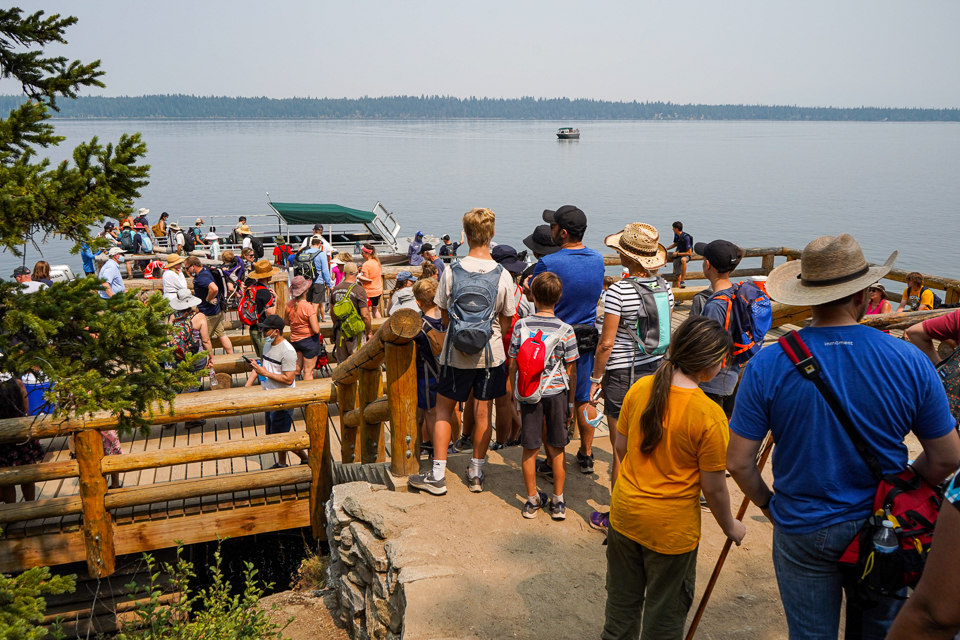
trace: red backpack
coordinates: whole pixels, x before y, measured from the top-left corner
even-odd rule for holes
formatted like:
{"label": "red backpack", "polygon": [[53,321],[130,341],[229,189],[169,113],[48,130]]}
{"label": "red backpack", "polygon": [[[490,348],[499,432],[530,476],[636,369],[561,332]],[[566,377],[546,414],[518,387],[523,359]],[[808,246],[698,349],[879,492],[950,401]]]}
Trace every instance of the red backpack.
{"label": "red backpack", "polygon": [[523,295],[522,288],[518,285],[515,291],[515,295],[517,298],[517,302],[515,307],[515,311],[512,317],[511,322],[510,329],[503,334],[502,338],[504,346],[504,350],[508,351],[513,332],[517,322],[519,319],[519,308],[521,304]]}
{"label": "red backpack", "polygon": [[550,371],[546,373],[546,364],[553,353],[562,336],[561,329],[544,337],[543,331],[539,329],[535,330],[528,329],[525,320],[519,321],[514,328],[522,341],[516,358],[518,370],[515,392],[516,399],[528,404],[535,404],[539,402],[542,396],[544,384],[560,371],[564,361],[560,358]]}
{"label": "red backpack", "polygon": [[242,323],[249,326],[253,326],[262,321],[262,313],[258,312],[256,302],[256,295],[258,291],[265,289],[269,291],[271,296],[269,301],[264,307],[270,307],[276,304],[276,295],[264,285],[256,284],[247,288],[244,292],[239,303],[238,310],[238,317]]}

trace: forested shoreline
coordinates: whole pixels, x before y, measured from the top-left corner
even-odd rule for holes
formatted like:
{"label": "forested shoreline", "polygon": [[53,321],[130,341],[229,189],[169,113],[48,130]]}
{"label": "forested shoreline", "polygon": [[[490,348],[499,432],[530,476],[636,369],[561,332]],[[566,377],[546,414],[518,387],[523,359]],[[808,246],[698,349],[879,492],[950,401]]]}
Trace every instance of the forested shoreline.
{"label": "forested shoreline", "polygon": [[[807,107],[778,105],[720,105],[678,104],[659,102],[616,102],[597,100],[557,98],[551,99],[525,97],[515,99],[461,98],[442,96],[404,96],[350,99],[317,98],[209,97],[186,95],[150,95],[131,97],[82,97],[57,101],[60,110],[54,117],[76,119],[447,119],[574,120],[758,120],[805,121],[960,121],[960,109],[887,108],[873,107]],[[23,95],[1,95],[0,112],[7,112],[25,101]]]}

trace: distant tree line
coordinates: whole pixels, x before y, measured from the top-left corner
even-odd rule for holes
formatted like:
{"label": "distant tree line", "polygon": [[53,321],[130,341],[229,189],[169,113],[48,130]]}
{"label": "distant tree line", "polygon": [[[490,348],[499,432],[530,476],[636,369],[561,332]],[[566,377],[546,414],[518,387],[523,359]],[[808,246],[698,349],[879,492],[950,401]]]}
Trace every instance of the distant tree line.
{"label": "distant tree line", "polygon": [[[524,97],[515,99],[471,98],[464,99],[448,96],[402,96],[350,99],[315,98],[209,97],[186,95],[150,95],[134,97],[81,97],[60,102],[59,118],[202,119],[459,119],[578,120],[762,120],[809,121],[960,121],[960,109],[887,108],[869,107],[846,108],[761,105],[723,105],[675,104],[667,102],[616,102],[582,99]],[[25,101],[22,95],[0,96],[0,113],[12,110]]]}

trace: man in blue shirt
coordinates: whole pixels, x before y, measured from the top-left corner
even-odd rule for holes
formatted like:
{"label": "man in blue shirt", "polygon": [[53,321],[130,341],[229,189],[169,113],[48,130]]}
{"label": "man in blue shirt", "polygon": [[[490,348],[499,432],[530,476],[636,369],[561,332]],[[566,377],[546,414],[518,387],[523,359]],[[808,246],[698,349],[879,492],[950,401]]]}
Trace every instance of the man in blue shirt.
{"label": "man in blue shirt", "polygon": [[438,257],[432,244],[428,243],[424,243],[420,249],[421,261],[421,265],[426,262],[430,262],[436,266],[438,271],[438,278],[442,276],[446,266],[443,261],[443,260]]}
{"label": "man in blue shirt", "polygon": [[[769,346],[752,358],[744,372],[732,421],[727,466],[737,484],[774,524],[773,560],[791,639],[837,638],[843,583],[836,562],[871,512],[877,481],[815,384],[800,374],[780,346]],[[803,251],[801,260],[783,264],[771,273],[766,284],[771,297],[786,304],[812,306],[812,323],[799,334],[822,369],[822,376],[878,460],[885,475],[905,470],[909,454],[903,438],[912,431],[924,449],[911,466],[927,481],[936,486],[955,470],[960,454],[960,443],[942,384],[930,362],[916,347],[860,323],[868,298],[867,288],[891,270],[896,252],[880,267],[869,267],[857,241],[845,234],[814,239]],[[878,605],[862,612],[863,638],[884,638],[903,600],[881,597]],[[756,456],[768,431],[774,439],[772,492],[757,470]]]}
{"label": "man in blue shirt", "polygon": [[325,308],[328,298],[327,293],[333,286],[327,255],[323,250],[323,239],[319,236],[314,236],[311,241],[311,248],[305,253],[313,255],[313,263],[317,276],[307,294],[307,302],[317,305],[318,317],[321,322],[325,322]]}
{"label": "man in blue shirt", "polygon": [[[673,243],[667,248],[668,252],[668,260],[672,260],[673,264],[673,272],[677,277],[674,284],[678,288],[685,288],[685,282],[687,263],[692,255],[693,251],[693,239],[691,235],[683,231],[683,225],[681,221],[675,221],[672,226],[674,234]],[[672,249],[676,249],[676,251],[669,251]]]}
{"label": "man in blue shirt", "polygon": [[126,252],[119,247],[113,247],[108,252],[108,258],[100,270],[98,276],[103,282],[101,286],[105,290],[98,293],[102,298],[106,299],[125,291],[125,286],[118,265],[124,259],[123,256]]}
{"label": "man in blue shirt", "polygon": [[[561,248],[553,254],[542,256],[533,271],[533,277],[548,271],[558,275],[564,288],[561,297],[555,308],[555,315],[562,321],[573,326],[577,338],[580,357],[577,363],[575,406],[569,409],[574,412],[580,429],[581,444],[576,457],[583,474],[592,474],[594,464],[592,445],[595,429],[587,420],[596,420],[596,409],[589,404],[590,376],[593,368],[594,352],[597,342],[596,318],[598,302],[601,294],[605,270],[603,255],[584,246],[582,239],[588,226],[585,213],[576,206],[566,205],[556,210],[543,210],[543,220],[549,224],[555,244]],[[585,409],[592,415],[584,416]]]}
{"label": "man in blue shirt", "polygon": [[[226,354],[234,353],[232,343],[225,332],[225,309],[221,308],[220,299],[223,295],[215,277],[211,270],[203,266],[201,260],[195,256],[189,256],[184,263],[184,269],[193,279],[194,295],[202,301],[196,306],[206,317],[210,339],[219,338]],[[221,284],[225,284],[222,274],[219,279]]]}

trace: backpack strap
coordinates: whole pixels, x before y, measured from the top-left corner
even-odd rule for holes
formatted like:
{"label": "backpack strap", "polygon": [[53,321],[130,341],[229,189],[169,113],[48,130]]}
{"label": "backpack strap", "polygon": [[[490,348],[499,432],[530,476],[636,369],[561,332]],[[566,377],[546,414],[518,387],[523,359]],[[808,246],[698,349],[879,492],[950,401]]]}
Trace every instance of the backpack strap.
{"label": "backpack strap", "polygon": [[798,371],[803,377],[813,382],[837,418],[846,433],[878,483],[884,480],[884,474],[878,460],[863,437],[859,433],[830,387],[824,381],[821,374],[821,367],[801,338],[798,332],[794,330],[778,339],[779,344]]}

